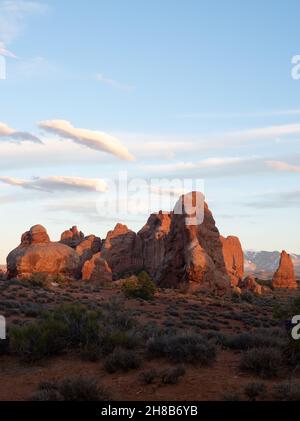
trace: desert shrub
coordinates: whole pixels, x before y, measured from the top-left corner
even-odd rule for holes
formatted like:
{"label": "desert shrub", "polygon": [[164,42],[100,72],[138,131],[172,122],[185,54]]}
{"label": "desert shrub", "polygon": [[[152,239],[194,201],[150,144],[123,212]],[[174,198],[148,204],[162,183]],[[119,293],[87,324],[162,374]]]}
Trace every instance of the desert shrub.
{"label": "desert shrub", "polygon": [[35,273],[34,273],[25,279],[24,282],[28,285],[32,287],[44,287],[49,285],[49,278],[47,273],[41,272],[37,272]]}
{"label": "desert shrub", "polygon": [[104,324],[112,327],[110,328],[116,329],[122,331],[127,331],[135,327],[136,323],[135,319],[133,317],[133,312],[128,310],[124,310],[124,305],[118,301],[114,299],[104,304],[102,311],[102,319]]}
{"label": "desert shrub", "polygon": [[50,280],[50,282],[56,283],[60,285],[65,285],[69,283],[70,281],[70,280],[66,278],[61,274],[57,274],[52,276],[51,276],[49,280]]}
{"label": "desert shrub", "polygon": [[65,340],[66,332],[66,328],[64,324],[51,320],[40,322],[40,323],[35,322],[26,324],[23,326],[12,326],[9,331],[10,339],[10,345],[12,352],[16,354],[21,360],[28,362],[33,362],[43,358],[43,357],[58,354],[65,348],[66,344]]}
{"label": "desert shrub", "polygon": [[63,401],[64,399],[60,392],[55,388],[51,387],[47,388],[38,389],[35,393],[33,393],[29,399],[31,401]]}
{"label": "desert shrub", "polygon": [[278,384],[273,387],[273,391],[272,395],[275,400],[280,401],[300,401],[300,383],[298,382],[290,382],[288,383],[284,383]]}
{"label": "desert shrub", "polygon": [[102,353],[106,355],[112,352],[116,348],[134,349],[138,346],[140,342],[140,338],[139,334],[135,331],[129,331],[127,332],[115,330],[105,331],[105,333],[100,333],[100,344]]}
{"label": "desert shrub", "polygon": [[231,335],[227,335],[224,344],[228,348],[236,350],[245,350],[256,347],[266,347],[283,348],[285,344],[285,339],[281,336],[277,336],[273,334],[271,330],[266,330],[268,329],[262,330],[259,329],[250,333],[243,333]]}
{"label": "desert shrub", "polygon": [[157,371],[153,368],[151,369],[150,369],[141,373],[140,376],[141,379],[143,383],[148,385],[153,383],[158,374],[157,375]]}
{"label": "desert shrub", "polygon": [[178,365],[180,366],[170,368],[163,371],[162,376],[162,383],[167,384],[177,384],[179,381],[180,377],[184,376],[186,371],[184,366],[182,365]]}
{"label": "desert shrub", "polygon": [[88,310],[84,305],[64,304],[51,311],[45,312],[42,317],[46,320],[52,320],[56,322],[61,323],[65,326],[66,332],[66,342],[69,347],[82,347],[89,343],[96,343],[99,336],[99,322],[101,319],[101,313],[96,311]]}
{"label": "desert shrub", "polygon": [[27,303],[22,307],[22,311],[25,316],[28,317],[37,317],[40,313],[41,310],[40,305],[39,305],[35,303],[29,303],[31,302]]}
{"label": "desert shrub", "polygon": [[107,401],[110,397],[107,390],[97,385],[96,379],[76,377],[74,378],[69,378],[57,383],[41,383],[38,388],[37,392],[31,396],[30,400],[35,401]]}
{"label": "desert shrub", "polygon": [[4,339],[0,340],[0,356],[7,355],[10,353],[10,344],[8,336],[6,339]]}
{"label": "desert shrub", "polygon": [[90,342],[82,346],[80,350],[80,355],[82,359],[83,360],[93,362],[95,362],[99,360],[102,354],[102,351],[98,344]]}
{"label": "desert shrub", "polygon": [[139,368],[141,364],[141,360],[137,353],[130,350],[120,348],[116,348],[106,359],[104,365],[105,369],[110,373],[113,373],[117,371],[130,371],[128,370]]}
{"label": "desert shrub", "polygon": [[252,372],[259,376],[263,378],[271,378],[277,376],[283,364],[283,359],[282,352],[277,349],[266,347],[260,348],[255,348],[247,350],[242,356],[241,360],[240,367],[243,371],[247,371]]}
{"label": "desert shrub", "polygon": [[140,298],[144,300],[153,300],[156,287],[154,283],[150,277],[147,272],[143,271],[138,275],[136,279],[132,278],[127,279],[124,283],[122,287],[123,292],[127,298]]}
{"label": "desert shrub", "polygon": [[225,334],[221,332],[217,332],[213,330],[204,333],[204,337],[213,342],[214,344],[223,348],[227,344],[228,338],[229,337]]}
{"label": "desert shrub", "polygon": [[241,401],[242,399],[241,395],[237,392],[227,392],[223,395],[222,400],[225,401],[233,402],[237,401]]}
{"label": "desert shrub", "polygon": [[187,362],[196,363],[202,365],[209,365],[216,357],[216,349],[213,343],[209,341],[199,334],[185,333],[176,333],[178,334],[163,335],[154,337],[148,340],[147,345],[147,352],[152,357],[165,357],[174,362]]}
{"label": "desert shrub", "polygon": [[254,382],[247,384],[244,390],[245,395],[247,396],[250,401],[255,401],[259,398],[261,399],[266,395],[267,391],[267,389],[264,383],[260,382]]}
{"label": "desert shrub", "polygon": [[82,349],[92,344],[95,345],[99,343],[99,326],[100,314],[94,311],[90,311],[79,305],[68,305],[60,306],[52,311],[46,311],[42,312],[39,319],[34,322],[25,324],[24,326],[15,327],[11,328],[10,334],[12,351],[16,353],[21,359],[31,362],[35,361],[47,356],[58,354],[67,348],[76,349]]}

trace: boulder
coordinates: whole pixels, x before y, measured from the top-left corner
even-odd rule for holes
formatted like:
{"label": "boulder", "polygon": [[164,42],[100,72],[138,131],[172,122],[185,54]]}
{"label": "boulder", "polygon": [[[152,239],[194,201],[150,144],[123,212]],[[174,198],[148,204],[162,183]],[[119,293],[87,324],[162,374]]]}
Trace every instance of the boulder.
{"label": "boulder", "polygon": [[231,286],[237,286],[243,278],[244,274],[244,255],[240,241],[237,237],[233,236],[228,236],[227,238],[220,236],[222,247],[223,256],[225,264],[226,269],[231,281]]}
{"label": "boulder", "polygon": [[166,238],[169,232],[171,223],[171,217],[170,213],[163,213],[161,210],[159,213],[151,214],[146,224],[138,233],[142,243],[143,268],[148,272],[151,277],[155,277],[156,272],[161,265],[165,255],[165,244]]}
{"label": "boulder", "polygon": [[295,289],[298,287],[295,275],[294,265],[290,256],[286,251],[282,251],[280,258],[279,266],[273,277],[272,284],[273,288],[288,288]]}
{"label": "boulder", "polygon": [[50,275],[55,275],[59,274],[68,277],[76,278],[79,274],[80,266],[80,259],[77,253],[71,248],[63,244],[51,242],[45,228],[40,225],[36,225],[27,232],[22,235],[21,240],[21,244],[8,255],[7,260],[7,273],[8,279],[15,278],[23,278],[31,276],[34,273],[46,273]]}
{"label": "boulder", "polygon": [[74,226],[68,230],[63,232],[61,235],[61,237],[60,242],[69,246],[69,247],[76,248],[84,239],[84,234],[80,231],[78,230],[77,226]]}
{"label": "boulder", "polygon": [[85,281],[98,282],[103,284],[108,283],[112,281],[112,273],[111,269],[105,259],[102,257],[100,252],[96,254],[90,259],[86,261],[83,266],[82,273],[82,280]]}
{"label": "boulder", "polygon": [[132,231],[125,225],[117,224],[113,230],[108,232],[107,236],[102,246],[101,253],[102,257],[106,260],[113,273],[113,279],[118,279],[123,276],[133,274],[142,270],[143,263],[142,252],[142,242],[140,237],[136,233]]}
{"label": "boulder", "polygon": [[256,294],[261,295],[263,291],[263,287],[257,283],[255,277],[251,275],[250,275],[245,278],[246,279],[240,280],[238,285],[241,290],[244,291],[249,291]]}

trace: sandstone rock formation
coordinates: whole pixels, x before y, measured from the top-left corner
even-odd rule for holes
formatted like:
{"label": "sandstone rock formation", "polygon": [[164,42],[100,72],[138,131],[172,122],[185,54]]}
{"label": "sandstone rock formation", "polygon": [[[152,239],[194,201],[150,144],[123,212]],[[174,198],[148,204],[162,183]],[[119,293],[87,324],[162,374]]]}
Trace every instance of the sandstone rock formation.
{"label": "sandstone rock formation", "polygon": [[222,244],[222,248],[225,265],[227,272],[230,277],[232,286],[237,286],[242,279],[244,274],[244,256],[241,244],[238,238],[234,236],[230,236],[226,238],[219,236]]}
{"label": "sandstone rock formation", "polygon": [[101,253],[102,257],[106,260],[113,273],[113,279],[117,279],[123,276],[133,274],[141,270],[143,265],[142,250],[142,245],[141,238],[134,232],[128,229],[126,225],[117,224],[113,230],[108,232],[107,236],[102,246]]}
{"label": "sandstone rock formation", "polygon": [[273,288],[298,288],[295,276],[294,266],[290,256],[286,251],[282,251],[280,259],[279,266],[273,277],[272,284]]}
{"label": "sandstone rock formation", "polygon": [[50,241],[49,237],[46,230],[43,226],[39,225],[34,225],[36,226],[31,227],[31,229],[23,234],[21,238],[21,245],[24,246],[35,244],[49,243]]}
{"label": "sandstone rock formation", "polygon": [[91,259],[86,261],[83,266],[82,273],[82,280],[87,281],[98,282],[103,284],[108,283],[112,281],[112,272],[106,260],[102,258],[101,253],[96,253]]}
{"label": "sandstone rock formation", "polygon": [[190,290],[205,289],[222,294],[229,292],[231,286],[238,288],[243,276],[243,252],[238,238],[232,236],[225,238],[221,237],[211,212],[204,200],[204,194],[194,192],[181,196],[172,212],[152,214],[145,225],[137,234],[121,224],[117,224],[113,230],[108,232],[106,239],[102,243],[100,238],[93,235],[86,237],[75,226],[63,233],[59,243],[52,243],[45,229],[39,225],[33,227],[23,235],[20,246],[8,255],[8,274],[10,278],[28,276],[35,272],[44,272],[75,277],[82,272],[83,279],[88,280],[110,281],[134,275],[143,270],[147,271],[159,286],[176,288],[183,285]]}
{"label": "sandstone rock formation", "polygon": [[79,256],[81,261],[81,265],[83,265],[86,261],[91,259],[93,255],[101,251],[101,239],[98,237],[94,235],[90,235],[86,237],[76,246],[76,251]]}
{"label": "sandstone rock formation", "polygon": [[84,239],[84,235],[82,232],[78,230],[77,226],[74,226],[68,230],[63,232],[61,235],[61,237],[60,242],[69,246],[73,248],[76,248]]}
{"label": "sandstone rock formation", "polygon": [[165,241],[170,229],[171,221],[171,215],[167,213],[159,212],[160,213],[151,214],[147,222],[143,228],[138,232],[138,236],[140,237],[142,245],[143,269],[149,273],[151,277],[155,278],[156,273],[158,269],[161,265],[165,255]]}
{"label": "sandstone rock formation", "polygon": [[7,273],[8,279],[28,277],[34,273],[46,273],[50,275],[60,274],[69,277],[78,277],[78,272],[80,265],[80,259],[77,253],[69,247],[63,244],[51,242],[45,228],[41,225],[37,225],[32,227],[29,231],[23,234],[21,238],[21,244],[8,255],[7,260]]}
{"label": "sandstone rock formation", "polygon": [[261,295],[263,291],[263,287],[257,283],[255,277],[251,275],[250,275],[245,278],[246,279],[240,280],[238,285],[241,290],[245,291],[249,291],[259,295]]}
{"label": "sandstone rock formation", "polygon": [[[203,288],[223,294],[229,291],[230,287],[230,280],[226,268],[222,250],[222,245],[219,232],[215,225],[215,221],[206,203],[204,203],[204,197],[201,193],[193,192],[188,195],[181,196],[175,207],[174,213],[171,219],[170,231],[167,237],[165,246],[166,252],[161,267],[158,271],[156,279],[161,287],[177,287],[183,284],[188,284],[190,289],[198,289]],[[190,225],[192,217],[203,208],[203,222],[195,225]],[[191,203],[195,208],[191,210],[187,208],[186,203]]]}

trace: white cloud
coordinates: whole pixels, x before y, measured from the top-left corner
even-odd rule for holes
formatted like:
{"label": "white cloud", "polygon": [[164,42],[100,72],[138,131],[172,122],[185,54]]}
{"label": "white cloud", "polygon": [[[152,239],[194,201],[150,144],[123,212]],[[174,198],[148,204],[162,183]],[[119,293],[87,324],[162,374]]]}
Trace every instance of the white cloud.
{"label": "white cloud", "polygon": [[10,127],[6,124],[2,122],[0,122],[0,139],[2,138],[5,140],[19,142],[26,141],[38,143],[42,143],[40,139],[34,135],[30,133],[26,132],[18,131]]}
{"label": "white cloud", "polygon": [[34,178],[30,180],[19,179],[5,176],[1,176],[0,181],[8,185],[21,187],[26,189],[51,192],[58,191],[76,191],[99,192],[105,192],[107,189],[107,185],[105,181],[100,179],[89,178],[73,177],[61,176],[39,177]]}
{"label": "white cloud", "polygon": [[51,120],[47,121],[43,121],[39,123],[39,127],[50,133],[52,133],[63,138],[68,139],[92,149],[109,153],[123,160],[132,160],[134,159],[127,149],[117,138],[102,132],[79,128],[75,128],[70,122],[63,120]]}
{"label": "white cloud", "polygon": [[300,173],[300,166],[288,164],[288,163],[281,161],[266,161],[267,165],[271,166],[270,167],[280,171],[284,171],[294,173]]}
{"label": "white cloud", "polygon": [[167,164],[149,165],[143,166],[148,170],[156,172],[165,173],[170,173],[201,169],[206,169],[211,168],[222,167],[230,165],[238,164],[247,161],[251,158],[235,157],[225,157],[223,158],[215,157],[212,158],[208,158],[196,163],[190,162],[180,162]]}
{"label": "white cloud", "polygon": [[108,85],[116,89],[129,92],[135,89],[135,86],[123,84],[113,79],[105,77],[103,74],[97,74],[96,78],[97,80],[98,81],[106,85]]}

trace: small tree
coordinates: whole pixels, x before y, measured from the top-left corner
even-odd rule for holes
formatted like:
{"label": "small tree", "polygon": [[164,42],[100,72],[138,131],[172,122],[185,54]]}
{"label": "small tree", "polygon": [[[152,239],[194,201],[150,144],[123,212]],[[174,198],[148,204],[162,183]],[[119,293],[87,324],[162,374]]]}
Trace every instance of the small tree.
{"label": "small tree", "polygon": [[155,285],[148,273],[142,270],[136,278],[130,278],[125,281],[122,288],[123,292],[127,298],[140,298],[144,300],[151,300],[154,298],[154,294],[156,289]]}

